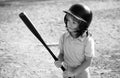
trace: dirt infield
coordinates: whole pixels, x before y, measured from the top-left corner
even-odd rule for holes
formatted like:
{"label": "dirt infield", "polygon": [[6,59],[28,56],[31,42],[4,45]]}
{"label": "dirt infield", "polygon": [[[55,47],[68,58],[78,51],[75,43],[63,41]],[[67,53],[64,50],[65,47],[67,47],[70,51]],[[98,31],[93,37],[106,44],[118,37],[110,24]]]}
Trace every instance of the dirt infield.
{"label": "dirt infield", "polygon": [[93,11],[93,20],[90,28],[90,32],[91,32],[95,40],[96,52],[96,56],[93,60],[91,67],[90,66],[92,78],[119,78],[120,76],[120,19],[120,1],[118,0],[73,0],[47,0],[43,1],[39,0],[32,1],[34,0],[0,0],[0,78],[62,78],[62,72],[61,70],[56,68],[53,63],[54,61],[50,55],[47,51],[42,45],[33,35],[27,28],[25,25],[21,20],[18,15],[22,12],[25,12],[34,25],[37,29],[45,41],[49,46],[56,56],[57,56],[59,51],[58,48],[58,42],[61,35],[65,32],[66,32],[64,25],[63,19],[64,15],[63,10],[68,9],[71,4],[76,3],[83,3],[89,6]]}

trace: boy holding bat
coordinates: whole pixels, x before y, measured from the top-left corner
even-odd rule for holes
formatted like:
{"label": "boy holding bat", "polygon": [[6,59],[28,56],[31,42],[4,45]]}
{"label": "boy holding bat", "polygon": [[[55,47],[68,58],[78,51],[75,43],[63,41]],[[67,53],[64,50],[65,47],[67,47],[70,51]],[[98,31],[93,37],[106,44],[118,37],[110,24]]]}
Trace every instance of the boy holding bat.
{"label": "boy holding bat", "polygon": [[94,55],[94,40],[88,30],[90,24],[92,19],[92,12],[86,5],[80,4],[75,4],[71,6],[68,11],[63,11],[66,13],[64,19],[64,23],[65,21],[66,28],[68,32],[63,34],[60,39],[59,45],[60,51],[59,55],[58,56],[58,61],[55,61],[55,65],[58,67],[61,67],[63,65],[65,67],[66,71],[63,72],[63,77],[66,78],[70,77],[73,78],[90,78],[89,69],[89,67],[91,63],[92,58]]}

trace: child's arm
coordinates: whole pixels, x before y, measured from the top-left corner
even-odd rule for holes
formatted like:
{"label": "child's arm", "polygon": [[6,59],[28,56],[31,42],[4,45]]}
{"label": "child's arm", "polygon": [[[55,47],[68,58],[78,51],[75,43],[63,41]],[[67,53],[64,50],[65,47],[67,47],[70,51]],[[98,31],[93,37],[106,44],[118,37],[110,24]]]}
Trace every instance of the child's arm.
{"label": "child's arm", "polygon": [[60,52],[58,56],[58,61],[59,61],[63,62],[64,60],[64,58],[63,60],[64,56],[63,52]]}
{"label": "child's arm", "polygon": [[77,67],[74,71],[75,75],[76,74],[80,73],[90,66],[92,58],[94,55],[94,51],[95,49],[94,44],[94,40],[90,37],[87,42],[85,49],[85,58],[81,65]]}
{"label": "child's arm", "polygon": [[89,38],[86,45],[85,50],[85,58],[83,62],[80,64],[82,65],[80,65],[74,69],[73,70],[73,74],[83,73],[81,72],[83,71],[90,66],[92,58],[94,57],[94,49],[95,51],[94,44],[94,40],[91,38]]}
{"label": "child's arm", "polygon": [[86,56],[84,62],[76,68],[73,72],[75,75],[83,72],[85,69],[89,67],[91,63],[92,57],[90,57]]}
{"label": "child's arm", "polygon": [[57,66],[55,67],[59,67],[58,68],[62,66],[62,62],[65,60],[63,59],[64,57],[63,43],[63,36],[65,35],[62,35],[61,39],[60,37],[59,46],[60,52],[58,56],[58,60],[53,63]]}
{"label": "child's arm", "polygon": [[69,70],[67,70],[62,74],[65,76],[70,76],[71,77],[77,75],[81,73],[87,68],[89,67],[91,63],[92,57],[89,57],[87,55],[83,63],[75,68],[73,67],[72,69],[71,67],[67,69]]}
{"label": "child's arm", "polygon": [[61,50],[58,56],[58,60],[54,62],[56,66],[56,67],[60,68],[62,66],[62,62],[65,60],[63,59],[64,57],[63,51],[62,53]]}

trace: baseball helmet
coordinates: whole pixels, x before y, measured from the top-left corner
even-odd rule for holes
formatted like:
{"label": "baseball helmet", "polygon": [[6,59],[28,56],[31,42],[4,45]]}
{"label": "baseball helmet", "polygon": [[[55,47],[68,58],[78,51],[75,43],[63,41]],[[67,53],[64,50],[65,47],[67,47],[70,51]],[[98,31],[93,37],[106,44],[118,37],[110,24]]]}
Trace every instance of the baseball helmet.
{"label": "baseball helmet", "polygon": [[[77,19],[83,22],[81,26],[83,26],[85,30],[86,29],[89,27],[89,26],[91,22],[92,18],[92,10],[91,12],[90,8],[83,4],[76,4],[72,5],[69,9],[70,10],[64,11],[66,14],[70,14],[71,15]],[[67,21],[66,16],[65,14],[64,21],[66,25],[67,23]]]}

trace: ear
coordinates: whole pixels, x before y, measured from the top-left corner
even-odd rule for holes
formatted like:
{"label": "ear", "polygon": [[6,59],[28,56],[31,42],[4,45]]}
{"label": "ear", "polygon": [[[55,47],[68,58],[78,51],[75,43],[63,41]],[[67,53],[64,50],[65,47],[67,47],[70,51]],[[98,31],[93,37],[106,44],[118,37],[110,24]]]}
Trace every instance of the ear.
{"label": "ear", "polygon": [[64,21],[66,28],[67,26],[67,13],[64,17]]}

